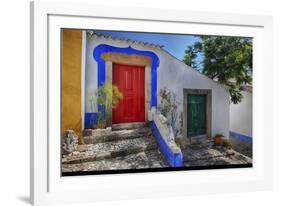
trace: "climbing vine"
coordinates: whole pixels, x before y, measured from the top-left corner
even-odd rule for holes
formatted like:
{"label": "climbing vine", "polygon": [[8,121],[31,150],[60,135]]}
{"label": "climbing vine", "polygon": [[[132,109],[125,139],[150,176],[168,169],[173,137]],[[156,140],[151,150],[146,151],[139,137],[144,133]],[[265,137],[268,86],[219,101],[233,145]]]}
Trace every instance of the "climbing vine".
{"label": "climbing vine", "polygon": [[169,91],[165,88],[163,89],[161,89],[159,94],[160,96],[160,103],[158,107],[158,109],[161,113],[163,115],[168,119],[168,122],[171,126],[175,135],[176,137],[179,131],[176,126],[176,124],[178,117],[177,109],[178,107],[178,103],[176,99],[176,94],[170,91]]}

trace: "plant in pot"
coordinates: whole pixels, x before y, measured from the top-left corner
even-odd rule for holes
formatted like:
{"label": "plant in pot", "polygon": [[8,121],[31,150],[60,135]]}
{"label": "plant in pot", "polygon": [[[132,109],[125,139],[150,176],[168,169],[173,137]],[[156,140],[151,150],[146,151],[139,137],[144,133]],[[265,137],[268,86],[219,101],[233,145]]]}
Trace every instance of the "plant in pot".
{"label": "plant in pot", "polygon": [[118,87],[109,83],[105,83],[103,86],[99,87],[97,91],[97,95],[99,100],[99,103],[102,108],[102,111],[99,111],[98,116],[98,128],[104,129],[105,128],[111,124],[111,118],[112,108],[116,108],[118,104],[122,99],[123,98],[123,94],[119,91]]}
{"label": "plant in pot", "polygon": [[222,146],[230,150],[233,149],[233,145],[229,137],[223,137],[222,142]]}
{"label": "plant in pot", "polygon": [[218,145],[222,145],[222,140],[224,136],[221,134],[217,134],[213,137],[214,143],[214,144],[220,146]]}

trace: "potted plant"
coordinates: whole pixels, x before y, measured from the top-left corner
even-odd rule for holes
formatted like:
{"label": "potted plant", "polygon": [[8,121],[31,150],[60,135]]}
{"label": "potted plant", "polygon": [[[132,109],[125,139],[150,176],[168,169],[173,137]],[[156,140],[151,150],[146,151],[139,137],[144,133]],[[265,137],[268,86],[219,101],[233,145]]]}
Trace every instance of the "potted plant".
{"label": "potted plant", "polygon": [[104,85],[98,88],[97,95],[100,106],[104,109],[101,111],[99,111],[98,116],[98,128],[105,129],[106,127],[111,125],[111,116],[112,108],[116,108],[119,102],[122,100],[123,96],[123,95],[116,86],[109,83],[105,83]]}
{"label": "potted plant", "polygon": [[225,137],[221,134],[216,134],[213,138],[215,146],[216,145],[222,145],[222,138]]}

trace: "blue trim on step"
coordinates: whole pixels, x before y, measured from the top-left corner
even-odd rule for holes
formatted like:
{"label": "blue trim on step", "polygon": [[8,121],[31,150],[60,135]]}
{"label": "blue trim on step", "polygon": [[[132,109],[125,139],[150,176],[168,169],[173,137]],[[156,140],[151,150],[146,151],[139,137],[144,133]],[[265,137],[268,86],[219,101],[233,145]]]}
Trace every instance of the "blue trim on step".
{"label": "blue trim on step", "polygon": [[161,152],[171,167],[182,167],[183,165],[183,157],[181,153],[173,153],[167,144],[164,140],[154,121],[152,121],[151,124],[152,131],[157,141]]}
{"label": "blue trim on step", "polygon": [[90,129],[94,128],[95,125],[97,125],[98,115],[98,113],[85,113],[84,124],[85,129]]}
{"label": "blue trim on step", "polygon": [[[156,108],[157,106],[157,71],[159,64],[159,59],[157,55],[153,52],[149,51],[137,50],[131,47],[131,46],[123,48],[119,47],[116,47],[105,44],[100,44],[94,49],[93,53],[93,57],[96,61],[98,65],[98,87],[103,86],[106,80],[106,73],[105,62],[103,58],[102,60],[102,54],[110,52],[113,53],[121,53],[131,55],[140,55],[148,57],[152,60],[151,69],[151,107],[155,106]],[[98,107],[100,112],[101,107]]]}
{"label": "blue trim on step", "polygon": [[234,138],[247,143],[250,144],[252,144],[252,137],[248,136],[238,133],[231,131],[230,132],[230,137]]}

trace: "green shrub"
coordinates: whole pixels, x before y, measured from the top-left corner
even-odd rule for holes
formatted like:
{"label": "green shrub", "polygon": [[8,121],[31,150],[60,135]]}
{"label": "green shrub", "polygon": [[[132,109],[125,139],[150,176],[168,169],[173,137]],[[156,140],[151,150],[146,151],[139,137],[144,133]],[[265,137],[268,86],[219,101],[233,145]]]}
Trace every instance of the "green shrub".
{"label": "green shrub", "polygon": [[223,139],[222,137],[222,146],[227,148],[228,149],[232,149],[233,147],[233,146],[229,138],[224,137]]}
{"label": "green shrub", "polygon": [[96,93],[95,96],[98,97],[98,102],[100,106],[104,107],[104,113],[103,111],[99,111],[98,116],[98,128],[106,128],[111,122],[111,117],[112,109],[117,107],[118,103],[122,100],[123,96],[123,94],[119,91],[118,87],[109,83],[105,83],[103,86],[99,87],[98,88]]}

